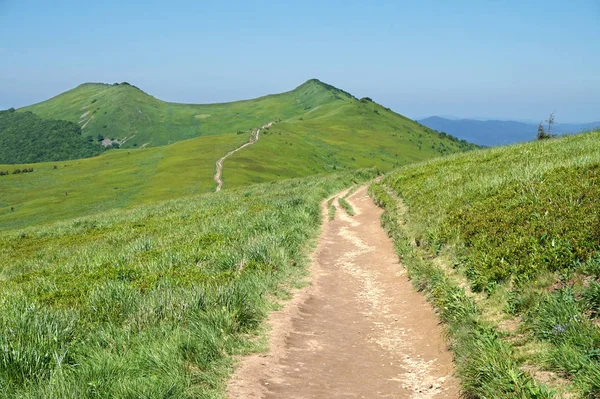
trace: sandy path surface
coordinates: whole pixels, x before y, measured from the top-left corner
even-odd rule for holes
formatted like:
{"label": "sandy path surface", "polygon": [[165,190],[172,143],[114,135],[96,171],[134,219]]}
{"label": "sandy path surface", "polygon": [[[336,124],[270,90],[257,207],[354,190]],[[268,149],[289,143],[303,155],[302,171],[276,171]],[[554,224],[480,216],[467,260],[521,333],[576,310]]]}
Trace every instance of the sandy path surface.
{"label": "sandy path surface", "polygon": [[325,223],[313,261],[310,286],[295,293],[294,297],[282,310],[271,315],[269,321],[272,327],[269,353],[243,357],[228,387],[229,398],[459,398],[458,381],[452,377],[453,370],[452,357],[443,338],[443,330],[436,319],[434,311],[422,295],[414,291],[395,255],[392,243],[380,226],[379,218],[382,212],[367,195],[366,188],[362,188],[348,198],[357,213],[354,217],[348,216],[338,205],[334,221]]}
{"label": "sandy path surface", "polygon": [[214,179],[217,184],[216,192],[219,192],[221,189],[223,184],[222,177],[223,164],[226,158],[230,157],[230,156],[246,147],[250,146],[259,140],[261,130],[271,127],[275,122],[271,122],[259,128],[254,130],[251,138],[248,142],[237,148],[229,152],[219,159],[216,163],[216,173]]}

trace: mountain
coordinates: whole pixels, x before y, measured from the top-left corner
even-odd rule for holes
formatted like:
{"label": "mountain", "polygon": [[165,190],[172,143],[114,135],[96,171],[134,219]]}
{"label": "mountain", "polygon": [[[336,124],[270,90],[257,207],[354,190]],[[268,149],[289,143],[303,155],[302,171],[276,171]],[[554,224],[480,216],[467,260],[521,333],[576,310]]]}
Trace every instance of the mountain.
{"label": "mountain", "polygon": [[149,95],[135,86],[125,82],[117,84],[86,83],[41,103],[22,108],[21,111],[30,111],[44,118],[61,119],[78,123],[85,135],[102,136],[111,140],[117,140],[123,148],[150,147],[163,145],[200,136],[205,136],[241,132],[260,126],[274,120],[285,120],[302,115],[311,111],[311,117],[317,117],[338,108],[343,104],[356,101],[354,97],[347,93],[316,80],[310,80],[294,90],[280,94],[264,96],[256,99],[218,104],[183,104],[166,102]]}
{"label": "mountain", "polygon": [[[358,99],[342,90],[313,79],[286,93],[226,104],[190,105],[166,103],[149,96],[131,85],[84,85],[39,105],[24,108],[48,117],[80,119],[82,112],[90,112],[82,124],[83,136],[111,130],[101,126],[120,126],[123,135],[105,135],[108,139],[130,137],[120,148],[108,151],[97,157],[72,161],[35,164],[34,173],[16,176],[0,176],[0,227],[20,227],[145,203],[214,191],[216,187],[214,179],[216,160],[250,140],[254,129],[271,122],[277,122],[261,133],[258,141],[226,159],[222,173],[224,189],[244,188],[250,184],[372,167],[385,171],[403,165],[444,155],[471,150],[478,147],[434,131],[396,113],[366,98]],[[80,104],[91,105],[90,92],[103,93],[93,105],[100,109],[94,113]],[[135,135],[126,133],[128,129],[136,131]],[[187,135],[198,136],[186,140]]]}
{"label": "mountain", "polygon": [[[477,144],[485,146],[490,146],[505,145],[519,142],[530,141],[536,138],[537,131],[537,124],[524,122],[495,120],[451,119],[434,116],[418,120],[418,122],[432,129],[442,132],[446,132],[461,139]],[[600,127],[600,122],[594,122],[590,123],[573,124],[567,123],[557,123],[553,129],[553,133],[558,134],[571,134],[594,129]]]}
{"label": "mountain", "polygon": [[59,120],[43,119],[30,112],[17,112],[13,109],[5,111],[0,111],[0,164],[30,163],[37,162],[65,160],[95,156],[105,149],[90,136],[86,137],[82,135],[81,128],[75,123]]}

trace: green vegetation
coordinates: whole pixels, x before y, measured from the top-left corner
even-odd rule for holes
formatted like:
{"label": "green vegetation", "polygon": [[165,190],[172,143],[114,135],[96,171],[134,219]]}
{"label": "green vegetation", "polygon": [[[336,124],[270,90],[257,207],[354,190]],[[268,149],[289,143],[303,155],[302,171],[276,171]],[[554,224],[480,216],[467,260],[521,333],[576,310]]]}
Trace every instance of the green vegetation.
{"label": "green vegetation", "polygon": [[[276,120],[283,119],[261,133],[259,141],[225,160],[223,175],[224,189],[243,187],[253,183],[271,182],[293,177],[299,177],[372,167],[385,171],[397,166],[475,148],[471,145],[428,129],[371,101],[363,102],[342,91],[312,79],[292,92],[235,103],[198,106],[165,103],[148,96],[131,85],[86,85],[30,108],[41,114],[65,118],[79,118],[84,99],[97,98],[96,107],[111,99],[114,111],[108,111],[105,118],[113,118],[136,104],[144,114],[161,115],[163,105],[180,111],[171,113],[179,122],[152,124],[145,133],[140,132],[124,143],[119,151],[110,151],[98,157],[69,162],[43,163],[35,165],[36,172],[27,176],[3,176],[0,182],[0,228],[15,228],[126,207],[138,204],[213,191],[216,185],[213,180],[216,159],[249,140],[252,129]],[[96,122],[111,126],[108,119],[103,123],[103,112],[98,111],[83,130],[94,137],[121,138],[120,134],[101,128],[98,134],[90,131]],[[152,145],[181,139],[188,136],[206,135],[168,145],[142,149],[140,145],[156,135],[163,137]],[[184,134],[181,130],[190,119],[196,127]],[[125,130],[131,132],[143,125],[123,125]],[[142,99],[152,104],[159,108],[146,107]],[[137,118],[123,119],[135,124]],[[9,170],[5,165],[0,165],[0,170]],[[18,168],[27,168],[33,165],[22,165]],[[105,94],[94,98],[96,92]],[[147,134],[146,140],[137,139]]]}
{"label": "green vegetation", "polygon": [[[538,397],[542,394],[525,373],[537,378],[545,373],[553,376],[547,383],[559,393],[596,398],[600,390],[600,334],[598,313],[600,273],[599,171],[600,167],[599,132],[458,155],[405,167],[388,175],[372,189],[389,211],[384,219],[409,270],[423,264],[424,271],[414,271],[412,277],[419,288],[427,290],[449,324],[460,373],[466,392],[485,397]],[[469,307],[472,302],[476,324],[466,314],[456,321],[448,320],[447,309],[454,309],[451,314],[460,314],[460,309]],[[509,385],[528,388],[523,391],[505,390]],[[486,358],[486,367],[479,362]]]}
{"label": "green vegetation", "polygon": [[[86,135],[118,138],[124,149],[142,145],[153,146],[163,145],[200,136],[215,135],[227,133],[244,132],[276,120],[286,121],[311,120],[341,112],[349,105],[355,105],[360,102],[348,93],[314,79],[293,90],[282,94],[270,95],[251,100],[228,103],[199,105],[170,103],[159,100],[128,84],[111,85],[87,83],[44,102],[23,108],[43,117],[68,120],[80,124]],[[427,129],[412,122],[412,126],[416,132],[421,133]],[[388,110],[382,108],[376,112],[397,115]]]}
{"label": "green vegetation", "polygon": [[430,254],[418,246],[413,246],[411,242],[413,238],[407,224],[409,220],[402,202],[382,183],[376,183],[370,187],[369,192],[376,202],[385,209],[382,219],[382,224],[394,242],[395,249],[402,261],[415,288],[428,294],[430,301],[438,308],[440,318],[447,323],[453,351],[463,390],[467,397],[498,398],[550,398],[552,393],[544,387],[539,386],[525,373],[519,369],[519,364],[512,354],[511,347],[502,341],[499,334],[491,324],[482,317],[477,305],[453,279],[449,277],[443,268],[431,260]]}
{"label": "green vegetation", "polygon": [[[18,175],[0,176],[0,229],[23,227],[103,212],[115,209],[128,208],[136,205],[214,191],[215,185],[213,180],[216,159],[247,141],[250,136],[233,134],[198,138],[169,145],[146,149],[109,151],[98,157],[71,161],[18,166],[19,169],[33,167],[36,172]],[[13,171],[14,165],[0,165],[0,170]]]}
{"label": "green vegetation", "polygon": [[335,197],[332,197],[332,198],[328,200],[327,205],[328,213],[328,217],[329,221],[331,221],[335,219],[336,208],[333,204],[334,199],[335,201]]}
{"label": "green vegetation", "polygon": [[309,250],[318,232],[321,219],[321,201],[342,189],[374,177],[374,171],[361,171],[307,179],[297,179],[148,205],[65,221],[49,226],[0,232],[0,398],[163,398],[222,397],[224,381],[231,371],[232,355],[260,349],[256,336],[267,311],[273,307],[271,297],[285,295],[286,287],[301,282]]}
{"label": "green vegetation", "polygon": [[346,199],[342,197],[343,198],[339,198],[338,201],[339,204],[344,210],[348,215],[353,216],[355,215],[354,209]]}
{"label": "green vegetation", "polygon": [[317,81],[312,80],[289,92],[250,100],[219,104],[207,104],[203,105],[170,103],[159,100],[145,93],[136,87],[126,83],[113,85],[89,83],[80,86],[41,103],[22,108],[44,117],[68,120],[84,126],[83,131],[92,136],[114,137],[121,140],[124,148],[131,148],[142,145],[155,146],[163,145],[200,136],[214,135],[244,131],[261,126],[274,120],[296,118],[311,109],[320,108],[314,115],[319,116],[336,108],[341,103],[355,101],[349,94]]}
{"label": "green vegetation", "polygon": [[349,216],[354,216],[355,214],[354,208],[352,206],[347,200],[347,198],[355,192],[359,187],[360,186],[354,186],[354,187],[347,191],[345,195],[342,197],[338,199],[338,203],[344,210]]}
{"label": "green vegetation", "polygon": [[0,112],[0,164],[17,164],[91,157],[102,152],[104,147],[83,136],[80,128],[75,123],[59,120],[42,119],[30,112],[17,112],[13,109]]}
{"label": "green vegetation", "polygon": [[478,147],[426,128],[373,102],[352,101],[339,102],[339,106],[333,111],[323,115],[317,116],[310,112],[304,116],[303,120],[295,119],[276,124],[261,134],[260,140],[252,146],[235,154],[226,161],[223,176],[227,187],[238,187],[251,183],[257,183],[281,179],[334,171],[370,167],[374,166],[384,170],[444,155],[471,150]]}

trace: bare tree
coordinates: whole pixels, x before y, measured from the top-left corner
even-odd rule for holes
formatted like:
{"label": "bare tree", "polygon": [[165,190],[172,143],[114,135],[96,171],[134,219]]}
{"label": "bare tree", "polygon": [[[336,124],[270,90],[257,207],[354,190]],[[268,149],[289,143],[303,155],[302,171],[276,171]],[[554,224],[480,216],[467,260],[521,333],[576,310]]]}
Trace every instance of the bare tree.
{"label": "bare tree", "polygon": [[552,112],[549,117],[545,122],[546,122],[548,127],[546,132],[549,137],[553,137],[552,133],[551,131],[554,126],[555,123],[555,119],[554,112]]}
{"label": "bare tree", "polygon": [[[555,137],[551,132],[555,124],[555,121],[554,112],[552,112],[547,120],[540,122],[538,126],[537,137],[538,140],[543,140]],[[545,122],[547,124],[547,128],[543,127]]]}

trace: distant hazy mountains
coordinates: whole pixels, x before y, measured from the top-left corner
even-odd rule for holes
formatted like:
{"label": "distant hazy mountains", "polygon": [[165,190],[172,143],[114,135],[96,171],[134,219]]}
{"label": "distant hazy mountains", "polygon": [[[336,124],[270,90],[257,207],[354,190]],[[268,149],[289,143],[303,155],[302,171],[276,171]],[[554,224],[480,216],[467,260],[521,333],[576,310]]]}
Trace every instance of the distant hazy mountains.
{"label": "distant hazy mountains", "polygon": [[[468,119],[450,119],[434,116],[418,120],[418,122],[430,128],[438,131],[447,133],[472,143],[487,146],[491,146],[504,145],[518,142],[529,141],[535,139],[537,131],[537,124],[524,122],[492,120],[487,121]],[[582,131],[600,128],[600,121],[598,122],[575,124],[567,123],[555,125],[553,133],[558,134],[569,134],[578,133]]]}

